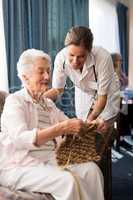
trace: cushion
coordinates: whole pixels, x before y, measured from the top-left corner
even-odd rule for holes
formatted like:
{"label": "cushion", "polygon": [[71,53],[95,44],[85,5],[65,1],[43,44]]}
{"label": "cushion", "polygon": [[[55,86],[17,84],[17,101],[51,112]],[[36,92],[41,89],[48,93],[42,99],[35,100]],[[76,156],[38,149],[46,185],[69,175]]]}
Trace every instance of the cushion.
{"label": "cushion", "polygon": [[[3,109],[5,101],[6,96],[7,98],[8,93],[4,91],[0,91],[0,118],[1,120],[1,116]],[[0,132],[1,130],[1,124],[0,126]]]}
{"label": "cushion", "polygon": [[3,107],[5,102],[5,98],[7,97],[8,93],[4,91],[0,91],[0,113],[3,111]]}

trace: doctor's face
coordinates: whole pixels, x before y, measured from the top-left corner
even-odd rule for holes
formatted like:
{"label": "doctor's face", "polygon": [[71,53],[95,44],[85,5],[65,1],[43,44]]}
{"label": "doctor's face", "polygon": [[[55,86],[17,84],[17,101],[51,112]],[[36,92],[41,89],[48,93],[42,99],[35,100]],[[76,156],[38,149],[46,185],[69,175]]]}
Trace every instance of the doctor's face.
{"label": "doctor's face", "polygon": [[84,63],[85,63],[88,53],[88,51],[85,47],[81,46],[73,45],[74,44],[68,46],[68,58],[69,62],[73,69],[82,71]]}

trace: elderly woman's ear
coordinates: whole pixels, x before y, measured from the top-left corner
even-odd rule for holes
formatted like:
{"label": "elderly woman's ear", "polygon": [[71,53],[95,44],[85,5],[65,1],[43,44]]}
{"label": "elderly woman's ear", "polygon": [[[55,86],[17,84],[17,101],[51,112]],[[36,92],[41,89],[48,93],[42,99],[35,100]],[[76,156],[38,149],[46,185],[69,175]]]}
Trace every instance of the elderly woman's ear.
{"label": "elderly woman's ear", "polygon": [[27,75],[22,75],[23,82],[24,81],[27,85],[29,83],[29,79]]}

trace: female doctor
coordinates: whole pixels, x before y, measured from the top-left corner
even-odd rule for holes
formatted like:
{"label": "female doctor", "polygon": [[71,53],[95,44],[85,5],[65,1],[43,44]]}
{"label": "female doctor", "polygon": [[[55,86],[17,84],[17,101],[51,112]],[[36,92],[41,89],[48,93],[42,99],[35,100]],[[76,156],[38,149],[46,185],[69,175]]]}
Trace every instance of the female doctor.
{"label": "female doctor", "polygon": [[52,84],[53,88],[44,94],[48,97],[52,98],[56,96],[63,91],[68,76],[74,84],[75,88],[75,105],[76,113],[77,117],[87,121],[92,122],[96,120],[98,124],[98,130],[101,131],[106,132],[108,128],[112,125],[116,117],[119,110],[119,81],[114,72],[112,60],[110,54],[104,49],[100,47],[93,47],[92,49],[93,37],[92,33],[89,28],[81,26],[77,26],[71,28],[68,32],[65,39],[65,46],[57,55],[55,59]]}

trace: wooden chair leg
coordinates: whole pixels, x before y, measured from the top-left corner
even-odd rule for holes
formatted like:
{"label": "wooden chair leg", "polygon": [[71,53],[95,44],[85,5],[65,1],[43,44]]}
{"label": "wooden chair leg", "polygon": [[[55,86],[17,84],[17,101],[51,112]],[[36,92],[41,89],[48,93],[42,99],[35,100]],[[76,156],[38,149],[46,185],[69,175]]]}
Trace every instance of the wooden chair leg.
{"label": "wooden chair leg", "polygon": [[112,198],[112,167],[111,152],[111,147],[110,147],[106,148],[106,149],[103,155],[103,156],[100,166],[100,167],[103,173],[104,179],[104,190],[105,200],[111,200]]}

